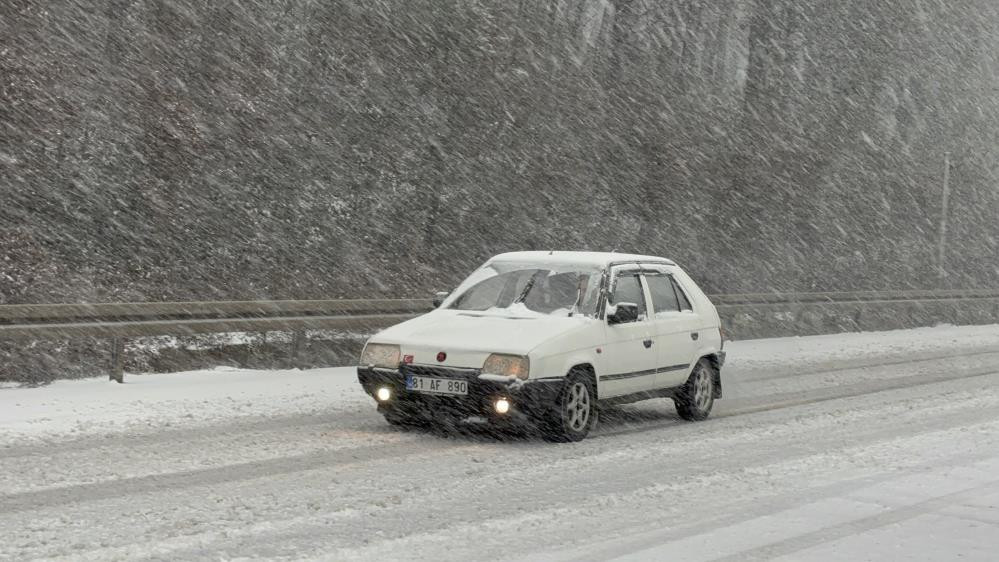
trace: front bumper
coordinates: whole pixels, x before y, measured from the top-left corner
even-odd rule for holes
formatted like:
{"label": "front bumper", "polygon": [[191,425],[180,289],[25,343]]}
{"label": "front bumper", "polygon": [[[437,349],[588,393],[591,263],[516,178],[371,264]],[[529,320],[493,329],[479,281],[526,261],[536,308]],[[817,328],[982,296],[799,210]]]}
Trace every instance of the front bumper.
{"label": "front bumper", "polygon": [[[499,377],[480,378],[480,371],[476,369],[459,369],[412,365],[403,365],[397,370],[368,367],[358,367],[358,379],[366,393],[373,396],[379,387],[389,387],[393,396],[388,402],[379,402],[379,411],[394,410],[403,414],[427,418],[480,416],[492,420],[504,419],[513,420],[525,417],[536,419],[544,417],[557,408],[557,400],[565,381],[563,377],[520,381],[513,381]],[[468,390],[467,396],[435,395],[406,390],[405,379],[406,375],[414,375],[466,380]],[[494,403],[498,398],[507,398],[511,403],[511,410],[506,414],[495,414]]]}

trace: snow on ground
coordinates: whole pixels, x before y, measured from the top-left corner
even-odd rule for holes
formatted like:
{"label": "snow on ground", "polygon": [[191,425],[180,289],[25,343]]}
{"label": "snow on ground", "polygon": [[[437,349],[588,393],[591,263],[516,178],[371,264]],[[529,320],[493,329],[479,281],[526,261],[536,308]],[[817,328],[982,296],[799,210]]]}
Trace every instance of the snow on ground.
{"label": "snow on ground", "polygon": [[443,560],[494,559],[571,560],[829,560],[995,560],[999,537],[999,326],[940,327],[915,330],[732,342],[723,376],[726,392],[710,421],[683,423],[662,399],[606,410],[592,437],[578,444],[554,445],[533,438],[450,431],[398,431],[385,423],[357,387],[352,369],[264,372],[219,370],[159,375],[129,375],[122,386],[101,379],[59,382],[44,388],[0,388],[0,529],[0,559],[129,560],[285,559],[290,560]]}
{"label": "snow on ground", "polygon": [[367,398],[357,385],[355,368],[335,368],[308,370],[259,371],[220,368],[212,370],[160,374],[126,375],[126,383],[120,385],[102,377],[88,379],[57,381],[48,386],[0,389],[0,445],[28,438],[75,437],[159,428],[197,426],[234,418],[314,413],[321,414],[333,409],[357,406]]}
{"label": "snow on ground", "polygon": [[[371,405],[357,383],[354,367],[305,370],[259,371],[226,368],[178,373],[127,375],[123,386],[101,378],[59,381],[45,387],[0,388],[0,446],[28,438],[63,438],[146,430],[199,426],[227,419],[326,413]],[[882,332],[868,332],[727,342],[728,363],[724,369],[727,399],[754,393],[760,386],[744,388],[743,375],[767,372],[795,360],[803,372],[850,366],[875,354],[883,359],[934,356],[944,352],[958,356],[968,350],[999,349],[999,325],[980,326],[946,326]]]}
{"label": "snow on ground", "polygon": [[948,325],[902,330],[875,332],[858,332],[799,337],[788,337],[732,342],[728,344],[732,358],[742,368],[760,369],[773,365],[785,364],[789,357],[827,368],[848,366],[868,358],[873,354],[880,356],[895,356],[908,359],[916,355],[936,356],[942,352],[957,355],[968,350],[995,347],[999,350],[999,324],[976,326],[956,326]]}

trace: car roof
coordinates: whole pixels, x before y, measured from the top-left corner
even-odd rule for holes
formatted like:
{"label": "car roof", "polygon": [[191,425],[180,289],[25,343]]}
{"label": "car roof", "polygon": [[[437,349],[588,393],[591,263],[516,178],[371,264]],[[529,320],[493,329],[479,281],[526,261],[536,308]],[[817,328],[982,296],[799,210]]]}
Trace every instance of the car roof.
{"label": "car roof", "polygon": [[557,264],[573,264],[602,267],[617,263],[656,263],[668,265],[677,265],[672,261],[665,258],[653,256],[612,252],[547,251],[520,251],[500,254],[491,258],[490,262],[500,261]]}

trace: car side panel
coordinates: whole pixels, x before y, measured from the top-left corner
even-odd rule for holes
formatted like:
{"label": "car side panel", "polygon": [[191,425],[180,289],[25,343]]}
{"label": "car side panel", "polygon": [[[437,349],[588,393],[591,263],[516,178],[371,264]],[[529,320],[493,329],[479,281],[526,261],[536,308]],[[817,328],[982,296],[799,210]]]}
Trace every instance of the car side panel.
{"label": "car side panel", "polygon": [[[604,323],[604,341],[598,367],[598,393],[601,398],[626,395],[646,391],[654,387],[655,380],[657,348],[655,346],[654,324],[646,311],[645,316],[634,322],[613,325]],[[636,264],[623,264],[612,269],[610,277],[625,276],[633,276],[639,281],[643,300],[648,311],[648,290],[640,275],[640,267]],[[615,280],[613,289],[617,291]]]}
{"label": "car side panel", "polygon": [[720,323],[720,318],[714,305],[694,281],[679,266],[669,266],[665,268],[672,274],[691,302],[694,313],[685,327],[690,332],[696,332],[698,336],[697,343],[691,347],[692,353],[689,359],[690,364],[685,373],[678,373],[678,376],[662,381],[667,385],[676,385],[683,384],[689,376],[698,360],[702,357],[716,353],[722,349],[722,343],[719,331]]}
{"label": "car side panel", "polygon": [[697,326],[701,323],[695,312],[674,312],[657,319],[658,335],[660,347],[658,357],[656,380],[656,388],[663,388],[681,385],[687,380],[695,354],[695,350],[699,347],[698,342],[692,339],[691,334],[697,333],[699,339],[699,332]]}
{"label": "car side panel", "polygon": [[597,358],[593,347],[584,348],[537,359],[538,368],[535,373],[534,366],[534,359],[532,359],[532,371],[530,380],[558,378],[563,378],[567,376],[572,368],[578,365],[589,364],[596,373],[597,365]]}
{"label": "car side panel", "polygon": [[596,319],[587,319],[586,324],[577,329],[547,341],[532,350],[528,355],[531,362],[531,379],[562,377],[566,376],[571,368],[576,365],[588,363],[597,369],[597,349],[603,345],[604,337],[603,322]]}

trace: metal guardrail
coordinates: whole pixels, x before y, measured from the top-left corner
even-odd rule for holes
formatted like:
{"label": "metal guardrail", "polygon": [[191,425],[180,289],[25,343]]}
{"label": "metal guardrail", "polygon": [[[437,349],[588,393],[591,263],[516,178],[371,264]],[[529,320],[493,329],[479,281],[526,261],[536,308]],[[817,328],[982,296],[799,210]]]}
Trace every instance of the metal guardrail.
{"label": "metal guardrail", "polygon": [[[373,330],[385,327],[431,311],[431,299],[359,299],[350,300],[260,301],[5,305],[0,305],[0,340],[54,340],[76,338],[107,338],[112,340],[112,379],[121,382],[123,378],[123,338],[166,335],[179,336],[210,333],[286,331],[293,334],[293,350],[300,347],[306,330]],[[787,310],[863,303],[868,306],[895,303],[923,303],[970,300],[999,302],[999,289],[968,290],[882,291],[814,293],[769,293],[714,295],[710,297],[723,316],[767,309]]]}
{"label": "metal guardrail", "polygon": [[190,302],[11,305],[0,305],[0,340],[55,340],[77,338],[111,339],[111,379],[123,383],[124,351],[124,338],[150,336],[183,336],[212,333],[285,331],[293,333],[292,346],[295,353],[301,348],[305,332],[311,330],[358,330],[373,331],[414,317],[432,310],[431,299],[360,299],[352,300]]}
{"label": "metal guardrail", "polygon": [[0,325],[21,321],[36,323],[55,321],[99,321],[111,319],[214,318],[236,318],[282,316],[313,316],[359,314],[384,314],[430,310],[431,299],[366,299],[349,300],[336,300],[264,301],[181,302],[125,303],[14,305],[0,305]]}
{"label": "metal guardrail", "polygon": [[748,304],[757,305],[793,303],[829,303],[827,304],[878,301],[931,301],[999,298],[999,289],[974,289],[972,290],[921,290],[887,291],[829,292],[761,293],[717,295],[709,296],[715,306]]}
{"label": "metal guardrail", "polygon": [[852,292],[749,294],[715,295],[710,297],[722,316],[758,312],[764,310],[780,310],[788,312],[798,312],[803,310],[830,307],[843,307],[847,305],[862,306],[868,309],[881,309],[902,303],[919,306],[930,306],[937,304],[958,302],[975,302],[985,304],[999,304],[999,290],[983,289],[974,290],[942,290],[880,291]]}

